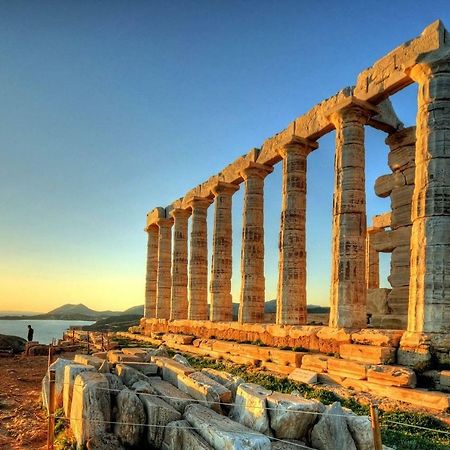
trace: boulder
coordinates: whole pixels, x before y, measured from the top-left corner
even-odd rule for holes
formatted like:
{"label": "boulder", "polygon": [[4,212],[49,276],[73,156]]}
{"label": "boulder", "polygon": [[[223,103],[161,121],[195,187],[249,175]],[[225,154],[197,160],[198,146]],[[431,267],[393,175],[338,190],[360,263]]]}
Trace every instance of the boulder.
{"label": "boulder", "polygon": [[125,450],[125,447],[121,443],[117,436],[113,434],[109,433],[101,433],[90,438],[87,442],[86,446],[88,450],[103,450],[108,449],[121,450]]}
{"label": "boulder", "polygon": [[239,450],[271,450],[271,443],[268,437],[264,435],[251,430],[243,425],[233,421],[230,418],[223,416],[204,406],[196,404],[187,405],[185,412],[185,418],[191,426],[195,428],[197,433],[201,435],[209,445],[216,449]]}
{"label": "boulder", "polygon": [[75,379],[73,390],[71,411],[70,414],[70,425],[75,438],[77,442],[77,449],[82,449],[91,438],[101,435],[109,430],[109,427],[111,406],[108,380],[105,374],[88,371],[79,374]]}
{"label": "boulder", "polygon": [[63,406],[63,399],[64,377],[64,371],[66,366],[73,363],[73,361],[65,359],[59,358],[50,365],[47,372],[42,380],[42,390],[41,392],[42,402],[45,409],[49,410],[49,404],[48,406],[49,396],[49,382],[50,378],[49,371],[54,369],[55,373],[55,410]]}
{"label": "boulder", "polygon": [[281,439],[292,439],[299,440],[304,438],[317,419],[318,415],[313,413],[320,413],[325,411],[324,405],[318,401],[305,399],[301,397],[277,392],[275,392],[267,397],[267,403],[270,422],[270,427],[273,431],[275,437]]}
{"label": "boulder", "polygon": [[351,434],[357,449],[358,450],[374,450],[374,442],[372,429],[370,420],[368,416],[358,416],[352,413],[347,413],[346,419],[348,428]]}
{"label": "boulder", "polygon": [[123,389],[118,395],[116,400],[117,404],[117,412],[114,427],[114,434],[118,436],[121,442],[128,447],[138,447],[141,443],[144,431],[144,425],[146,422],[146,417],[143,404],[136,394],[128,389]]}
{"label": "boulder", "polygon": [[321,450],[334,450],[338,449],[353,450],[357,450],[354,442],[347,425],[345,414],[339,402],[336,402],[331,405],[327,406],[325,411],[311,432],[311,442],[314,448]]}
{"label": "boulder", "polygon": [[120,377],[124,384],[126,386],[130,388],[138,381],[148,381],[148,377],[141,372],[125,364],[117,364],[115,368],[116,374]]}
{"label": "boulder", "polygon": [[0,334],[0,350],[12,350],[13,353],[18,353],[24,351],[26,342],[26,340],[20,337],[16,336],[6,335]]}
{"label": "boulder", "polygon": [[78,364],[69,364],[64,366],[63,387],[63,406],[65,417],[68,418],[70,417],[70,412],[72,400],[73,391],[73,387],[76,376],[80,373],[87,371],[95,371],[95,368],[93,366]]}
{"label": "boulder", "polygon": [[272,394],[272,391],[267,390],[257,384],[249,383],[242,383],[238,388],[236,394],[235,402],[230,414],[230,418],[253,430],[272,436],[269,424],[269,417],[267,409],[267,397]]}
{"label": "boulder", "polygon": [[202,437],[193,430],[190,424],[185,420],[180,420],[169,423],[165,429],[164,438],[162,445],[162,450],[213,450],[213,447],[208,444]]}
{"label": "boulder", "polygon": [[101,367],[104,361],[105,360],[98,357],[97,357],[89,355],[76,354],[74,358],[74,362],[76,363],[94,366],[97,370]]}
{"label": "boulder", "polygon": [[161,448],[164,435],[165,426],[171,422],[176,421],[181,419],[181,414],[163,400],[155,396],[151,396],[140,393],[139,397],[144,406],[147,418],[146,428],[147,430],[147,439],[150,445],[157,448]]}
{"label": "boulder", "polygon": [[234,376],[224,371],[220,371],[215,369],[207,368],[202,369],[202,373],[204,373],[210,378],[221,384],[226,388],[230,390],[232,395],[232,401],[234,401],[236,395],[237,387],[245,381],[240,377]]}

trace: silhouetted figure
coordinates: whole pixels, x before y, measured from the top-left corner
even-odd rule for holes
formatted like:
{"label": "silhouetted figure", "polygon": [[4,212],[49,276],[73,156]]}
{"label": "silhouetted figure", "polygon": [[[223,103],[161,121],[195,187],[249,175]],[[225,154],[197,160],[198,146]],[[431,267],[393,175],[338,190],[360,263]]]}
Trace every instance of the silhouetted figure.
{"label": "silhouetted figure", "polygon": [[32,325],[28,325],[28,340],[29,342],[33,341],[34,329],[30,326]]}

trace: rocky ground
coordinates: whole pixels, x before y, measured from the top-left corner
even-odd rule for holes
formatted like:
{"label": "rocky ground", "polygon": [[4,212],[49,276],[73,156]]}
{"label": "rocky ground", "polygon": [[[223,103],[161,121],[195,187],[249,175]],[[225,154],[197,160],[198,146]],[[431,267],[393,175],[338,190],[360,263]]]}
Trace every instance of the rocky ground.
{"label": "rocky ground", "polygon": [[46,448],[47,436],[47,422],[46,415],[40,404],[41,382],[47,368],[47,356],[28,357],[20,356],[0,357],[0,448],[5,450],[14,449],[41,449]]}

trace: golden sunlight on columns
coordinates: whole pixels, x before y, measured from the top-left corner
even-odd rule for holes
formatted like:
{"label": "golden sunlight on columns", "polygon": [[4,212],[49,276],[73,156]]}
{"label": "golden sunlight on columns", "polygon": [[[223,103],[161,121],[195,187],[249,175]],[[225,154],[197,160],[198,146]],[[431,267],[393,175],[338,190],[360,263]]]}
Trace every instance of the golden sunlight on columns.
{"label": "golden sunlight on columns", "polygon": [[170,319],[174,320],[179,319],[187,319],[188,315],[188,298],[187,294],[188,276],[187,270],[188,260],[188,246],[187,242],[188,234],[188,219],[191,211],[178,208],[172,210],[170,213],[174,220],[173,247],[172,282],[170,313]]}
{"label": "golden sunlight on columns", "polygon": [[416,129],[415,186],[412,201],[411,263],[408,320],[408,332],[419,332],[450,333],[450,54],[445,55],[436,52],[422,59],[421,63],[414,67],[409,74],[418,84],[418,108]]}
{"label": "golden sunlight on columns", "polygon": [[240,187],[233,184],[223,182],[219,182],[212,190],[215,197],[215,206],[212,259],[210,287],[211,298],[210,315],[210,321],[232,321],[232,301],[231,288],[232,266],[232,196]]}
{"label": "golden sunlight on columns", "polygon": [[171,285],[171,231],[173,223],[173,219],[163,218],[156,222],[159,228],[158,264],[156,299],[156,318],[163,319],[169,319],[170,311]]}
{"label": "golden sunlight on columns", "polygon": [[152,318],[156,317],[156,288],[158,264],[158,227],[153,225],[148,227],[146,231],[148,235],[147,252],[146,278],[145,293],[145,299],[144,318]]}
{"label": "golden sunlight on columns", "polygon": [[207,209],[212,202],[209,198],[195,197],[190,201],[189,205],[192,210],[192,222],[190,240],[189,279],[188,320],[208,320],[209,315],[207,302],[208,288],[207,284],[208,272],[207,222]]}
{"label": "golden sunlight on columns", "polygon": [[373,234],[379,232],[379,229],[371,227],[367,229],[366,244],[366,281],[368,289],[372,289],[379,288],[379,254],[376,250],[373,245]]}
{"label": "golden sunlight on columns", "polygon": [[330,120],[336,128],[335,169],[335,179],[333,205],[332,251],[331,292],[330,327],[339,327],[358,328],[365,327],[367,323],[366,310],[367,295],[366,276],[366,209],[364,127],[370,115],[376,111],[374,107],[362,102],[348,105],[330,116]]}
{"label": "golden sunlight on columns", "polygon": [[279,247],[280,251],[279,258],[279,271],[276,319],[276,324],[306,324],[307,315],[306,294],[306,233],[305,229],[306,219],[306,183],[307,155],[318,147],[317,143],[296,137],[295,139],[281,148],[279,152],[283,160],[282,201],[281,223]]}
{"label": "golden sunlight on columns", "polygon": [[245,187],[243,211],[243,218],[241,264],[241,293],[238,319],[240,323],[260,323],[264,321],[265,286],[264,269],[264,178],[273,171],[272,167],[255,163],[250,163],[241,174],[245,181]]}

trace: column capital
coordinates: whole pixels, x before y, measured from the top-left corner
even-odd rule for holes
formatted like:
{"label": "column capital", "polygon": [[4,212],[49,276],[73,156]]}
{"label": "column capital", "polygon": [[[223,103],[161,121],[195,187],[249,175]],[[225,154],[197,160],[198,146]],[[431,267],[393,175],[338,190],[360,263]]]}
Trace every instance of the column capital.
{"label": "column capital", "polygon": [[170,227],[173,225],[173,219],[171,218],[161,218],[156,221],[156,226],[157,224],[159,228]]}
{"label": "column capital", "polygon": [[247,166],[243,168],[240,172],[241,177],[245,180],[252,178],[258,178],[263,179],[269,174],[273,172],[273,167],[253,162],[249,162]]}
{"label": "column capital", "polygon": [[188,208],[189,206],[192,210],[197,209],[207,209],[213,202],[213,200],[209,198],[205,197],[204,197],[195,196],[190,199],[187,202]]}
{"label": "column capital", "polygon": [[239,191],[239,186],[234,184],[220,181],[218,183],[211,188],[211,192],[213,193],[215,197],[220,194],[230,195],[234,194],[238,189]]}
{"label": "column capital", "polygon": [[175,219],[180,218],[189,218],[191,214],[191,211],[188,209],[179,208],[175,208],[170,211],[170,215]]}
{"label": "column capital", "polygon": [[304,138],[297,136],[292,136],[292,139],[277,150],[279,154],[284,160],[288,154],[298,154],[306,156],[312,151],[318,148],[318,143],[314,141]]}
{"label": "column capital", "polygon": [[356,121],[365,124],[367,123],[369,118],[380,113],[379,108],[378,108],[370,103],[351,96],[340,102],[332,109],[328,112],[327,117],[328,119],[336,128],[344,122],[351,121]]}
{"label": "column capital", "polygon": [[447,48],[443,48],[427,54],[421,58],[419,60],[415,65],[405,71],[411,79],[420,84],[424,83],[429,79],[432,74],[443,72],[450,72],[450,50]]}
{"label": "column capital", "polygon": [[144,232],[149,233],[155,231],[157,231],[158,227],[156,223],[152,223],[150,224],[145,226],[144,228]]}

